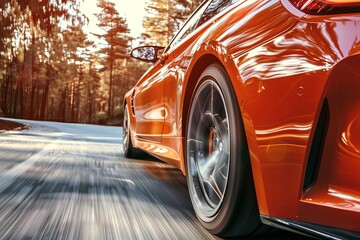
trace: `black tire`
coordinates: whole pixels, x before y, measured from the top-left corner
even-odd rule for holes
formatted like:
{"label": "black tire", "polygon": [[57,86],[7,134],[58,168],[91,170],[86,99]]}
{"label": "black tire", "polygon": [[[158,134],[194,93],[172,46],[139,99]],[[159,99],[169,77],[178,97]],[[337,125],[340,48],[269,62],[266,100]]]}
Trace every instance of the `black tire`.
{"label": "black tire", "polygon": [[238,103],[228,75],[220,64],[213,64],[206,68],[200,77],[193,94],[187,120],[186,139],[187,180],[191,200],[196,214],[201,224],[213,234],[225,237],[256,235],[267,230],[265,226],[261,224],[257,203],[244,128]]}
{"label": "black tire", "polygon": [[129,109],[127,103],[124,108],[124,112],[123,129],[123,152],[125,157],[130,158],[143,158],[147,155],[144,152],[137,148],[134,148],[132,143],[130,126],[129,115]]}

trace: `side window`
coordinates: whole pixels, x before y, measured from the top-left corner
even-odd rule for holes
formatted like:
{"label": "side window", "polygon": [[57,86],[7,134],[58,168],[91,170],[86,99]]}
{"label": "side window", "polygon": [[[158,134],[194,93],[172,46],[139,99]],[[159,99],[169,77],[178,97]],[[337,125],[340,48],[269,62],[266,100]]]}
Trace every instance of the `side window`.
{"label": "side window", "polygon": [[[217,14],[221,12],[226,9],[226,8],[239,1],[241,0],[213,0],[212,0],[208,7],[199,21],[198,27],[210,19]],[[245,0],[242,0],[243,1]]]}
{"label": "side window", "polygon": [[204,4],[199,8],[197,10],[189,19],[178,33],[174,38],[170,44],[168,48],[169,49],[170,49],[175,45],[178,43],[188,35],[195,29],[200,18],[208,5],[208,3]]}

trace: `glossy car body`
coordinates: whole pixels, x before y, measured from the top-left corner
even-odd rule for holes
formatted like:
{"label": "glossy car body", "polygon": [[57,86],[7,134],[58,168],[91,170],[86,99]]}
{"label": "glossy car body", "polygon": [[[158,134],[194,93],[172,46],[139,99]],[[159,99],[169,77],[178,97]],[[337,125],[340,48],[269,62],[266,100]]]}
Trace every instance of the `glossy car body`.
{"label": "glossy car body", "polygon": [[165,53],[144,75],[132,90],[126,94],[124,103],[131,107],[129,126],[133,146],[151,154],[179,168],[186,174],[185,134],[191,99],[198,79],[207,66],[217,62],[224,68],[231,81],[242,117],[250,159],[258,206],[263,222],[270,225],[287,228],[323,237],[359,238],[360,226],[360,15],[358,11],[358,1],[327,1],[335,4],[354,4],[354,11],[327,12],[320,14],[305,13],[286,0],[247,1],[239,0],[199,26],[179,42],[170,44]]}

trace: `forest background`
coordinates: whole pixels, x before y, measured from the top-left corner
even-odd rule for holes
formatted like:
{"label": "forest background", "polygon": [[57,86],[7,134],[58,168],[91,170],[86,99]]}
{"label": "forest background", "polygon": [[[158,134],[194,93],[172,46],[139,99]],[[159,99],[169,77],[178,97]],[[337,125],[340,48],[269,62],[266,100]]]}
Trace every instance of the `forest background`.
{"label": "forest background", "polygon": [[[194,1],[184,0],[145,0],[145,16],[138,16],[143,18],[143,33],[139,36],[132,36],[126,19],[123,15],[138,14],[118,11],[116,0],[1,0],[0,5],[0,114],[8,117],[39,120],[117,125],[122,125],[123,109],[122,103],[124,94],[131,89],[150,65],[130,58],[129,55],[131,48],[140,45],[151,45],[166,46],[194,9],[200,4],[201,0]],[[84,31],[84,26],[88,25],[90,20],[81,10],[81,5],[91,1],[97,1],[98,12],[94,13],[97,26],[103,30],[101,34]]]}

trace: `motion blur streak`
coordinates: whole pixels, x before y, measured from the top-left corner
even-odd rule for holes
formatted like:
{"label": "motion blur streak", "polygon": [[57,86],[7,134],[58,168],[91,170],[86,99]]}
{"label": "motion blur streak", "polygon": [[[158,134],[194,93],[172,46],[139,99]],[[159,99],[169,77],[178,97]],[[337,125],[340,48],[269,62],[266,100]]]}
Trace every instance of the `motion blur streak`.
{"label": "motion blur streak", "polygon": [[76,124],[43,123],[25,122],[31,125],[31,130],[19,132],[14,131],[0,134],[0,239],[214,239],[200,225],[193,213],[186,186],[186,181],[179,170],[159,162],[123,159],[121,151],[121,128],[92,126]]}

